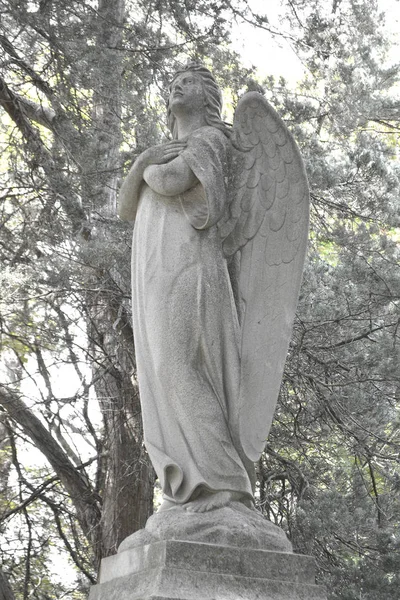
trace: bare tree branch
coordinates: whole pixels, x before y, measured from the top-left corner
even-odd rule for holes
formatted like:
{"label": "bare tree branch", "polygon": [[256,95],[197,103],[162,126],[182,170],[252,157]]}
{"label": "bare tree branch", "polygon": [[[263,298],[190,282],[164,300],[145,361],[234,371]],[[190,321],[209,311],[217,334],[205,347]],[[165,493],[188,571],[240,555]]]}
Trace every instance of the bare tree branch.
{"label": "bare tree branch", "polygon": [[[39,487],[35,488],[29,482],[25,480],[25,483],[29,489],[33,490],[31,495],[27,498],[20,504],[0,515],[0,522],[3,522],[10,517],[15,514],[19,512],[40,498],[41,499],[47,501],[47,499],[43,492],[48,489],[52,490],[55,485],[60,481],[60,479],[57,475],[45,480]],[[100,459],[96,456],[82,464],[77,466],[76,469],[79,470],[83,469],[87,466]]]}
{"label": "bare tree branch", "polygon": [[88,484],[86,479],[76,468],[41,422],[24,403],[18,394],[0,384],[0,402],[6,410],[10,417],[16,421],[44,455],[54,469],[71,498],[77,512],[77,516],[83,531],[96,548],[100,518],[99,499]]}
{"label": "bare tree branch", "polygon": [[31,79],[37,88],[49,97],[53,95],[50,85],[37,74],[19,55],[12,44],[4,35],[0,35],[0,44],[8,55],[11,57],[13,62],[25,72]]}
{"label": "bare tree branch", "polygon": [[25,114],[28,118],[45,127],[49,129],[53,129],[54,122],[56,119],[56,114],[54,110],[50,108],[40,104],[38,104],[28,99],[18,95],[19,103],[23,106]]}
{"label": "bare tree branch", "polygon": [[86,216],[82,208],[80,200],[71,189],[67,197],[64,192],[61,197],[60,191],[71,188],[64,180],[63,174],[57,169],[51,156],[44,144],[37,129],[32,126],[25,113],[25,105],[15,93],[9,88],[4,79],[0,76],[0,105],[4,108],[21,132],[29,150],[35,158],[37,165],[42,166],[51,185],[63,201],[63,206],[75,230],[82,228],[82,223],[86,220]]}

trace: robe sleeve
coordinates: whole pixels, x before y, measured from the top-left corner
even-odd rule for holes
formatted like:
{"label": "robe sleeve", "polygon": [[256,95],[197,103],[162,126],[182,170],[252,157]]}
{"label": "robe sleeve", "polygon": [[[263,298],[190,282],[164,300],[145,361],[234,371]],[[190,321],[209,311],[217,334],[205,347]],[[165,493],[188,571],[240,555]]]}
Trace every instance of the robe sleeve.
{"label": "robe sleeve", "polygon": [[201,183],[181,195],[182,208],[191,225],[197,229],[205,229],[217,223],[224,211],[227,199],[226,194],[228,170],[228,164],[230,143],[227,137],[218,129],[211,127],[205,127],[198,130],[189,138],[187,147],[180,155],[185,161]]}

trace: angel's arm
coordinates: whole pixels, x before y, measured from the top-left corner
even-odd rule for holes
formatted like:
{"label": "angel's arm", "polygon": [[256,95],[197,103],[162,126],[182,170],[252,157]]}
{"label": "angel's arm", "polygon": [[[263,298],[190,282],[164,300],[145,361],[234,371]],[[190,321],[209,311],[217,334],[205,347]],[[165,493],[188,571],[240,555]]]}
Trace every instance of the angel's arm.
{"label": "angel's arm", "polygon": [[118,200],[118,214],[121,219],[126,220],[134,220],[136,214],[140,190],[143,182],[143,177],[144,167],[139,157],[132,166],[120,189]]}
{"label": "angel's arm", "polygon": [[[157,171],[163,167],[167,167],[175,161],[186,147],[186,142],[176,141],[170,142],[149,148],[138,157],[130,170],[121,187],[118,202],[118,213],[120,217],[125,220],[133,220],[135,217],[139,200],[140,190],[144,180],[155,191],[159,191],[151,183],[153,179],[158,180],[162,179],[162,173],[158,177],[154,177],[153,172]],[[189,185],[190,174],[184,172],[182,168],[173,167],[172,171],[177,172],[177,176],[181,178],[185,176],[185,180]],[[173,195],[160,191],[165,195]],[[179,166],[181,161],[177,161]]]}
{"label": "angel's arm", "polygon": [[146,168],[143,175],[144,179],[151,189],[157,193],[166,196],[174,196],[182,194],[195,186],[199,181],[184,159],[180,155],[170,162],[162,165],[151,165]]}

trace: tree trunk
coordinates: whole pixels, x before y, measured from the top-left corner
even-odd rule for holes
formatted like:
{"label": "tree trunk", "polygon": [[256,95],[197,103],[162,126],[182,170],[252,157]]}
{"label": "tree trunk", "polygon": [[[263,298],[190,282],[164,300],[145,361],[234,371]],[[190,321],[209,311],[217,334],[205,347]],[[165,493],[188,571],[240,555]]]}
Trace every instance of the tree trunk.
{"label": "tree trunk", "polygon": [[[143,438],[139,397],[131,379],[135,371],[133,336],[129,316],[124,305],[124,298],[130,294],[128,277],[123,275],[123,265],[109,264],[97,270],[94,283],[97,292],[88,294],[89,334],[91,355],[93,359],[96,394],[101,406],[105,428],[106,471],[103,491],[102,532],[102,554],[106,556],[115,552],[119,544],[126,536],[143,527],[152,510],[154,477],[152,468],[143,446]],[[124,227],[116,222],[116,199],[121,137],[121,86],[123,54],[118,50],[122,45],[123,24],[125,5],[124,0],[100,0],[98,10],[97,45],[99,52],[93,79],[94,83],[93,131],[89,173],[85,182],[97,216],[94,243],[99,246],[112,244],[115,239],[115,228]]]}
{"label": "tree trunk", "polygon": [[77,513],[77,518],[84,533],[91,544],[97,561],[101,558],[99,547],[99,534],[100,512],[98,499],[86,479],[71,462],[64,451],[41,422],[24,403],[17,394],[0,386],[0,402],[7,411],[8,415],[20,425],[38,449],[42,452],[53,468],[71,498]]}
{"label": "tree trunk", "polygon": [[0,567],[0,600],[15,600],[15,597],[13,592],[6,577]]}

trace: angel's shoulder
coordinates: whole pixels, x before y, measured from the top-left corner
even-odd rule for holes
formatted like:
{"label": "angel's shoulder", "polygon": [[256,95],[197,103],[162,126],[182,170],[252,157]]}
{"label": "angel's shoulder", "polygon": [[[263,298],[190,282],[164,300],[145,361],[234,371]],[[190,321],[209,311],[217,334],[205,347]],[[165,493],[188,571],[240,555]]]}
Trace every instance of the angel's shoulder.
{"label": "angel's shoulder", "polygon": [[191,135],[195,137],[215,137],[224,136],[224,135],[221,130],[213,126],[209,125],[204,125],[195,130]]}
{"label": "angel's shoulder", "polygon": [[229,138],[221,130],[214,126],[206,125],[196,130],[191,134],[191,138],[195,140],[197,139],[201,139],[210,143],[217,143],[225,145],[229,145]]}

